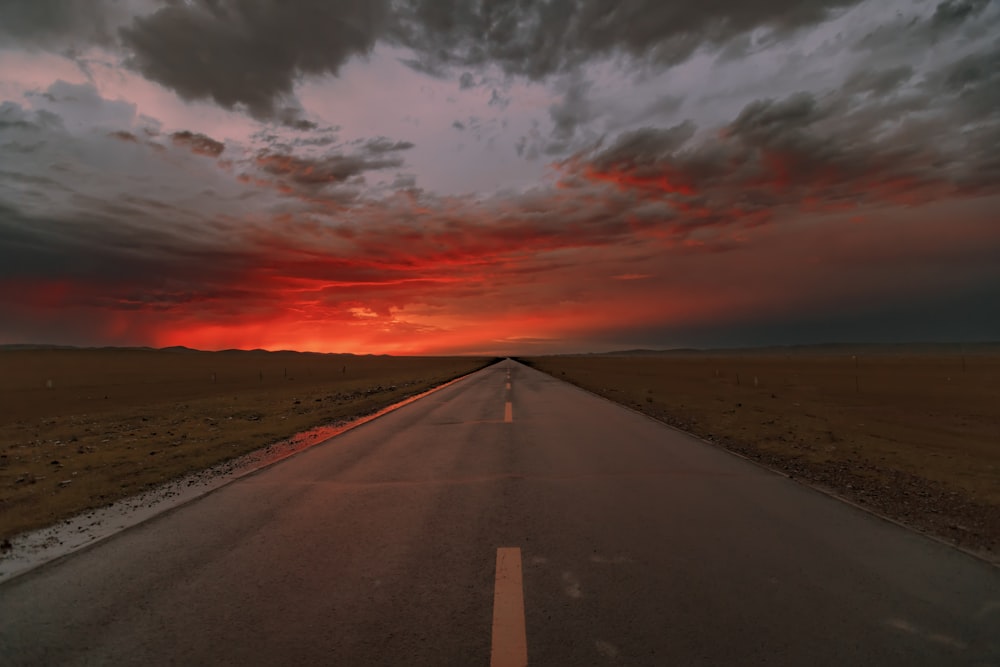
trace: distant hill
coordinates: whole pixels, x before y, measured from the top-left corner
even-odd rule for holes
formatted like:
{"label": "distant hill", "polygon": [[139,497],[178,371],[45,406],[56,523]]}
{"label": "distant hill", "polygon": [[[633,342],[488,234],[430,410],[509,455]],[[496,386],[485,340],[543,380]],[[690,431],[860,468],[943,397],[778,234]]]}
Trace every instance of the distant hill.
{"label": "distant hill", "polygon": [[730,348],[679,348],[655,350],[651,349],[634,349],[601,353],[589,353],[595,356],[642,356],[735,354],[746,355],[789,354],[963,354],[985,354],[1000,353],[1000,342],[943,343],[939,342],[914,342],[912,343],[827,343],[758,347]]}
{"label": "distant hill", "polygon": [[126,347],[106,346],[79,346],[47,344],[0,344],[0,351],[53,350],[82,350],[105,351],[156,351],[156,348],[145,346]]}
{"label": "distant hill", "polygon": [[656,356],[668,354],[699,353],[707,350],[692,348],[672,348],[670,349],[634,349],[608,352],[604,353],[591,353],[594,354],[599,354],[602,356]]}
{"label": "distant hill", "polygon": [[259,354],[291,355],[306,354],[340,356],[358,356],[351,353],[340,353],[302,352],[291,350],[272,351],[256,348],[251,350],[231,349],[216,351],[210,351],[200,350],[183,346],[172,346],[161,348],[154,348],[146,346],[121,347],[107,346],[102,347],[23,343],[21,344],[0,344],[0,351],[45,351],[49,350],[127,352],[158,352],[182,354],[215,354],[240,355]]}

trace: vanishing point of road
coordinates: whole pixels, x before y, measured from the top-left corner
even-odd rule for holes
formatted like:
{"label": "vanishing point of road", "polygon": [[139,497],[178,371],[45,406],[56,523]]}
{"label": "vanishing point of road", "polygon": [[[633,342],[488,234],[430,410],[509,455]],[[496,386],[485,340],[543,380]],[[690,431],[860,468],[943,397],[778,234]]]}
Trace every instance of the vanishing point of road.
{"label": "vanishing point of road", "polygon": [[1000,570],[525,366],[506,360],[326,442],[81,551],[0,585],[0,665],[555,665],[1000,665]]}

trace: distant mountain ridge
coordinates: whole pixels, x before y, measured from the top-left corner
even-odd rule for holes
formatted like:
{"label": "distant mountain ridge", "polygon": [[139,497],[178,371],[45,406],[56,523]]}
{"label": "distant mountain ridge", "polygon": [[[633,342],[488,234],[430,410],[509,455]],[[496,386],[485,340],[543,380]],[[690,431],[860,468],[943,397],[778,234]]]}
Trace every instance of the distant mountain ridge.
{"label": "distant mountain ridge", "polygon": [[[129,351],[157,351],[157,348],[145,346],[81,346],[50,344],[42,344],[22,343],[20,344],[0,344],[0,350],[106,350]],[[198,351],[180,346],[169,348],[160,348],[163,350],[181,350]]]}
{"label": "distant mountain ridge", "polygon": [[218,354],[225,353],[230,354],[234,353],[241,354],[261,353],[276,354],[333,354],[349,356],[357,356],[351,353],[338,353],[302,352],[291,350],[282,350],[272,351],[256,348],[251,350],[231,349],[212,351],[201,350],[184,346],[172,346],[161,348],[155,348],[147,346],[78,346],[66,345],[21,343],[23,344],[0,344],[0,351],[44,351],[48,350],[107,351],[130,352],[134,351],[145,352],[190,353]]}
{"label": "distant mountain ridge", "polygon": [[599,353],[581,353],[596,356],[654,356],[696,354],[789,354],[827,352],[833,354],[884,353],[909,354],[955,352],[974,353],[1000,352],[1000,341],[982,341],[978,342],[921,342],[899,343],[826,343],[755,347],[713,348],[671,348],[658,350],[652,349],[632,349]]}
{"label": "distant mountain ridge", "polygon": [[[760,347],[700,348],[691,347],[655,349],[637,348],[605,352],[571,352],[541,356],[609,356],[632,357],[676,355],[727,354],[761,355],[772,354],[806,354],[811,353],[848,354],[889,353],[898,354],[945,353],[1000,353],[1000,341],[982,341],[976,342],[845,343],[802,344]],[[185,354],[197,353],[212,354],[309,354],[351,356],[394,356],[390,355],[359,354],[343,352],[321,352],[286,350],[266,350],[259,348],[248,350],[232,348],[214,351],[178,346],[155,348],[147,346],[81,346],[49,344],[14,343],[0,345],[0,351],[37,351],[56,350],[140,352],[159,352]]]}

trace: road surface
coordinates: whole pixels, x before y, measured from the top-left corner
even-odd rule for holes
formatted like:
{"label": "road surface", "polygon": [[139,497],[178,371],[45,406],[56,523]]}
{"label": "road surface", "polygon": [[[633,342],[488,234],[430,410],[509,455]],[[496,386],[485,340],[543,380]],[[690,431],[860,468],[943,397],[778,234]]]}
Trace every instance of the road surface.
{"label": "road surface", "polygon": [[0,665],[493,665],[703,665],[1000,665],[1000,577],[996,568],[893,525],[537,371],[507,361],[83,551],[0,586]]}

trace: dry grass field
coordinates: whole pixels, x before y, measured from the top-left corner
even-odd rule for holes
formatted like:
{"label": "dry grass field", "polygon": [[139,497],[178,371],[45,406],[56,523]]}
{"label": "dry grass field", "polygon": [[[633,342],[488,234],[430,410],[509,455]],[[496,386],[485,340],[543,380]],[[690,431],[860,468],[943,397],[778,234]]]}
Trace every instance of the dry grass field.
{"label": "dry grass field", "polygon": [[367,414],[486,365],[493,359],[365,356],[250,351],[202,352],[187,350],[51,350],[0,350],[0,539],[52,523],[86,509],[98,507],[186,473],[219,463],[309,429]]}
{"label": "dry grass field", "polygon": [[682,352],[652,354],[559,356],[521,359],[533,366],[850,499],[855,502],[969,548],[996,556],[1000,548],[1000,347],[977,346],[967,350],[922,348],[813,348],[736,353]]}

